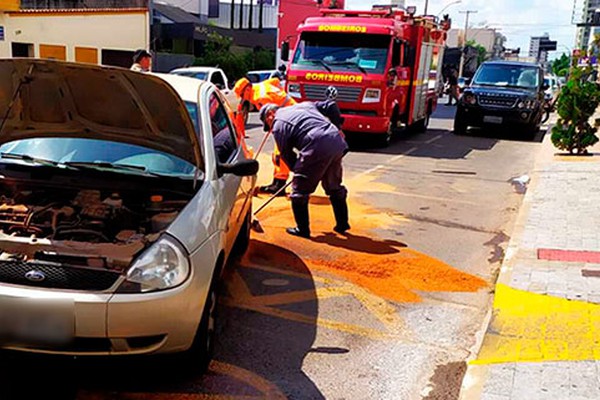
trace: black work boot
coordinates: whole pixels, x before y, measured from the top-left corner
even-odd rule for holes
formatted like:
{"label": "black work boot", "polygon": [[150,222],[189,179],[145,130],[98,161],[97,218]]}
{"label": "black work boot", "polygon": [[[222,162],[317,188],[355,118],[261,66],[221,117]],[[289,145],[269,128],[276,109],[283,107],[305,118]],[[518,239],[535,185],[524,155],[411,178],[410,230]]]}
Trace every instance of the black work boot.
{"label": "black work boot", "polygon": [[330,198],[334,213],[336,222],[336,226],[332,229],[340,234],[344,233],[351,228],[348,222],[348,209],[346,199],[340,199]]}
{"label": "black work boot", "polygon": [[[280,179],[274,179],[272,183],[270,185],[266,186],[261,186],[258,190],[262,193],[276,194],[286,183],[286,180]],[[280,196],[285,196],[285,190],[283,190],[277,195]]]}
{"label": "black work boot", "polygon": [[310,238],[309,217],[308,207],[308,203],[307,199],[301,199],[293,198],[291,203],[294,216],[297,226],[293,228],[287,228],[286,231],[287,233],[292,235],[306,238]]}

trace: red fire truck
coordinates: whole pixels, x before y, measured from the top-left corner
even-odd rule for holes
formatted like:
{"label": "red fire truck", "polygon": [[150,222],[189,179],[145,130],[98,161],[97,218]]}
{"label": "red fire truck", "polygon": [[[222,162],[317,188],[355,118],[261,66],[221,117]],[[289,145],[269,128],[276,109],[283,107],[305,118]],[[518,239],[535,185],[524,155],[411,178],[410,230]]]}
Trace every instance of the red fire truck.
{"label": "red fire truck", "polygon": [[[344,132],[360,132],[376,135],[382,145],[387,145],[393,133],[402,126],[419,131],[426,131],[430,116],[437,106],[437,99],[443,85],[441,71],[444,45],[450,24],[449,18],[440,22],[433,16],[415,17],[414,8],[400,9],[388,6],[377,8],[372,11],[322,10],[321,16],[308,18],[298,28],[299,35],[293,56],[289,61],[287,91],[294,99],[315,101],[324,99],[329,91],[337,92],[337,100],[345,120],[343,127]],[[289,57],[288,50],[284,44],[281,58],[288,62]]]}

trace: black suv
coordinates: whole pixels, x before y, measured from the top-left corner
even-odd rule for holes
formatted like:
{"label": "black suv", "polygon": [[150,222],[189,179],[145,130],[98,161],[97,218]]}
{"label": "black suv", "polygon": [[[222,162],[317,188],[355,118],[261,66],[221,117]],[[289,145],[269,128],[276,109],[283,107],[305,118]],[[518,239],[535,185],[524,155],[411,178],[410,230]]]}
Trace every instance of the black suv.
{"label": "black suv", "polygon": [[540,66],[533,63],[494,61],[483,63],[476,72],[470,86],[465,89],[458,104],[454,125],[455,134],[465,134],[468,127],[500,126],[504,127],[508,125],[519,127],[529,135],[534,135],[539,129],[543,112],[544,87],[543,70]]}

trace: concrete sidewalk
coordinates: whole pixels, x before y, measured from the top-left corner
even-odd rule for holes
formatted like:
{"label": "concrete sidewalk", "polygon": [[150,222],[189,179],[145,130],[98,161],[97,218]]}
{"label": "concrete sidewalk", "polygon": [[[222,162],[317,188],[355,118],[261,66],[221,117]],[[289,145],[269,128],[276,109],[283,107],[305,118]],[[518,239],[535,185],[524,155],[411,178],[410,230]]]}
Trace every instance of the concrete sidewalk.
{"label": "concrete sidewalk", "polygon": [[477,357],[470,362],[461,391],[461,399],[470,400],[600,399],[600,352],[600,144],[591,149],[592,157],[561,156],[553,146],[548,133],[545,137],[506,255],[496,287],[491,319]]}

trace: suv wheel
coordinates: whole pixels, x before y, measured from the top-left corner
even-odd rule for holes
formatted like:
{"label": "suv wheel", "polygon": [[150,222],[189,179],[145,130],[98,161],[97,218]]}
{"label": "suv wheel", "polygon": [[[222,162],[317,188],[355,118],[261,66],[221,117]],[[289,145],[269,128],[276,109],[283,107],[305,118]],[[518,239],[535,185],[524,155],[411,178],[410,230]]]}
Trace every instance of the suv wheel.
{"label": "suv wheel", "polygon": [[454,126],[453,130],[455,135],[466,135],[467,131],[467,124],[464,118],[461,114],[460,111],[457,111],[454,121]]}

